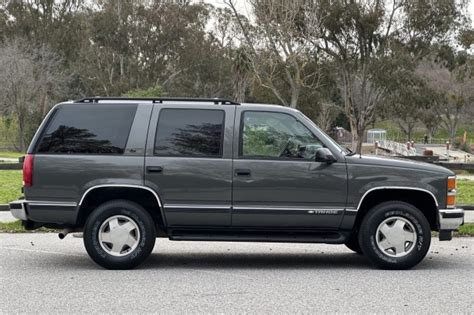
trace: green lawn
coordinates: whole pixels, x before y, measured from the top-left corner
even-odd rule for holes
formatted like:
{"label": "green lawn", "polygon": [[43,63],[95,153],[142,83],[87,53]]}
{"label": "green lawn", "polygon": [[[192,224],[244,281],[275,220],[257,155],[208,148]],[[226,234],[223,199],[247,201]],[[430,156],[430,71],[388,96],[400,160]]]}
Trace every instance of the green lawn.
{"label": "green lawn", "polygon": [[17,199],[21,195],[22,177],[22,170],[0,170],[0,204],[5,204],[9,202]]}
{"label": "green lawn", "polygon": [[4,151],[0,151],[0,158],[18,158],[25,155],[25,153],[19,152]]}
{"label": "green lawn", "polygon": [[473,205],[474,203],[474,181],[462,180],[458,180],[457,183],[457,192],[458,190],[457,203],[460,204],[468,204]]}

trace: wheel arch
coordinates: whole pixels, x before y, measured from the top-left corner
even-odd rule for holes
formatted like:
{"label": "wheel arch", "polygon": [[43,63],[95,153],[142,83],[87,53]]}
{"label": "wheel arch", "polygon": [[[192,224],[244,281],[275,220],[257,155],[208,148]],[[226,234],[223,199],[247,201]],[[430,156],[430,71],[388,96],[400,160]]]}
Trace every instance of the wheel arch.
{"label": "wheel arch", "polygon": [[153,218],[155,222],[160,228],[164,228],[166,225],[166,220],[163,211],[163,204],[157,192],[150,187],[130,184],[101,184],[90,187],[86,190],[81,197],[78,203],[78,207],[77,224],[82,226],[92,211],[99,205],[110,200],[119,199],[130,200],[142,206]]}
{"label": "wheel arch", "polygon": [[357,208],[357,213],[354,225],[354,229],[358,229],[360,223],[369,210],[378,204],[389,201],[402,201],[411,204],[420,210],[427,219],[432,230],[437,230],[439,222],[438,214],[439,204],[434,194],[430,191],[426,189],[414,187],[403,187],[391,186],[389,187],[377,187],[367,190],[361,198]]}

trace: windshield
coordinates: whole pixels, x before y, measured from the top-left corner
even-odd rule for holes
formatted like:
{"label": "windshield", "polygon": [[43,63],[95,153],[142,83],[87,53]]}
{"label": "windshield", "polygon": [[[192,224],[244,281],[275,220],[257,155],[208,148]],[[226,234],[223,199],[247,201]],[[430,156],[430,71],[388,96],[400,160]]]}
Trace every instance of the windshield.
{"label": "windshield", "polygon": [[315,128],[322,134],[326,137],[326,139],[332,143],[332,144],[338,148],[339,148],[340,152],[346,155],[353,154],[353,152],[347,148],[346,148],[342,146],[333,139],[322,130],[310,119],[301,112],[297,110],[297,111],[302,118],[309,123]]}

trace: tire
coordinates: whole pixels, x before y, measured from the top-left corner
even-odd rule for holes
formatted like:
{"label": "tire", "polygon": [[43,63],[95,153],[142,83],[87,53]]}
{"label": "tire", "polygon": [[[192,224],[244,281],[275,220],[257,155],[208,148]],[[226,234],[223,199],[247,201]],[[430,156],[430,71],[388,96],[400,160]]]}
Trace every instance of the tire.
{"label": "tire", "polygon": [[345,246],[354,252],[358,254],[362,255],[363,253],[360,246],[358,236],[357,234],[352,234],[354,235],[351,235],[347,242],[346,241]]}
{"label": "tire", "polygon": [[114,200],[105,203],[96,208],[88,218],[85,224],[83,238],[86,250],[95,263],[103,267],[109,269],[130,269],[135,267],[142,263],[150,254],[154,247],[156,236],[154,221],[150,215],[144,208],[137,204],[126,200]]}
{"label": "tire", "polygon": [[422,212],[412,205],[401,201],[392,201],[379,204],[370,210],[364,218],[359,229],[359,243],[363,253],[373,263],[378,267],[384,269],[409,269],[418,264],[426,255],[430,247],[431,237],[430,225]]}

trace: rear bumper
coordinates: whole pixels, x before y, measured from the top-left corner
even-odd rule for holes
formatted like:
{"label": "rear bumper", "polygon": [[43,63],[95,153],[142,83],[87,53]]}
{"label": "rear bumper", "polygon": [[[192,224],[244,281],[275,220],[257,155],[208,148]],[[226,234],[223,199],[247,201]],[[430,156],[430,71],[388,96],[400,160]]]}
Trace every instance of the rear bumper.
{"label": "rear bumper", "polygon": [[65,224],[72,225],[76,223],[77,213],[77,204],[74,202],[63,202],[41,201],[18,200],[10,203],[9,205],[11,214],[15,217],[23,221],[29,221],[45,223],[60,224]]}
{"label": "rear bumper", "polygon": [[9,205],[11,214],[16,218],[22,220],[22,221],[26,221],[28,219],[27,216],[23,200],[19,200],[17,201],[11,202]]}

